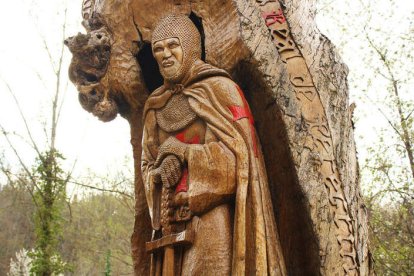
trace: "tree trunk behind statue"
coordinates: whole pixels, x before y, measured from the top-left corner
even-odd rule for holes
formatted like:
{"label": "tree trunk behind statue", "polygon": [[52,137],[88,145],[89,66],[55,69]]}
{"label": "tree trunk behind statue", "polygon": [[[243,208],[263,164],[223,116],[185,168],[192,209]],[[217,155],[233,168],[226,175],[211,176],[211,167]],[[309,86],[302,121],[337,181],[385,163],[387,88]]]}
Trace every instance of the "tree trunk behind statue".
{"label": "tree trunk behind statue", "polygon": [[85,109],[104,121],[112,120],[118,113],[130,122],[131,130],[131,142],[134,155],[136,209],[134,232],[131,237],[135,275],[148,275],[150,270],[150,257],[144,245],[151,240],[152,227],[141,169],[143,118],[144,105],[152,92],[164,83],[152,54],[151,43],[152,33],[159,20],[169,14],[184,14],[190,18],[201,34],[202,46],[202,59],[209,64],[227,71],[244,93],[254,119],[258,145],[263,153],[263,160],[275,222],[287,275],[372,275],[373,271],[368,244],[367,214],[360,195],[355,147],[348,97],[347,72],[330,41],[318,31],[314,19],[316,1],[282,1],[268,0],[246,1],[168,1],[156,0],[104,1],[84,0],[82,7],[83,24],[88,34],[68,38],[65,42],[73,54],[72,63],[69,70],[72,82],[78,87],[80,102]]}

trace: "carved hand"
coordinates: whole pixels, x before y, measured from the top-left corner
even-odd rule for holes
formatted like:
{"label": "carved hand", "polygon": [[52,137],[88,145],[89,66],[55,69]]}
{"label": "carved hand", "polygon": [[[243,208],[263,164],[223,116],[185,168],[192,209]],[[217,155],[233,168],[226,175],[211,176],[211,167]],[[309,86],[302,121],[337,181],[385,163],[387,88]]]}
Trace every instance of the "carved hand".
{"label": "carved hand", "polygon": [[181,167],[181,163],[178,158],[174,155],[170,154],[165,157],[162,161],[160,166],[154,171],[154,181],[157,183],[161,183],[168,188],[173,187],[177,184],[181,177],[182,171]]}
{"label": "carved hand", "polygon": [[177,207],[181,206],[188,205],[188,193],[186,192],[181,192],[177,194],[173,197],[172,203],[171,201],[172,206]]}
{"label": "carved hand", "polygon": [[185,154],[188,147],[188,145],[180,141],[176,138],[173,136],[171,136],[160,146],[158,155],[154,165],[156,167],[160,166],[161,162],[166,158],[166,156],[172,155],[176,156],[181,163],[182,164],[184,164],[185,160]]}
{"label": "carved hand", "polygon": [[180,193],[173,195],[170,199],[169,204],[169,208],[170,222],[181,222],[190,220],[192,216],[192,213],[188,205],[188,198],[189,196],[187,192],[180,192]]}

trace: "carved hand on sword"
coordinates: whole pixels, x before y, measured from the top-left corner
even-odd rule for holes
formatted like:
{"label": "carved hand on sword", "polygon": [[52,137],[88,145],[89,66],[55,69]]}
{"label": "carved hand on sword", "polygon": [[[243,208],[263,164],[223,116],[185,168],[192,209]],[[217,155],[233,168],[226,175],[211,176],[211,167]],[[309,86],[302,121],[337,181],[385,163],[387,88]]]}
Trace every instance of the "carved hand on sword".
{"label": "carved hand on sword", "polygon": [[163,237],[146,243],[147,252],[152,253],[164,249],[164,253],[162,269],[162,275],[176,275],[178,269],[175,266],[175,251],[174,247],[193,244],[194,234],[192,230],[185,229],[183,222],[187,221],[191,219],[191,213],[188,208],[186,193],[183,192],[175,195],[175,186],[181,178],[181,164],[178,173],[175,167],[174,159],[167,156],[163,161],[160,167],[154,170],[153,178],[155,183],[159,201],[154,203],[159,206],[154,206],[155,217],[159,219],[159,225]]}

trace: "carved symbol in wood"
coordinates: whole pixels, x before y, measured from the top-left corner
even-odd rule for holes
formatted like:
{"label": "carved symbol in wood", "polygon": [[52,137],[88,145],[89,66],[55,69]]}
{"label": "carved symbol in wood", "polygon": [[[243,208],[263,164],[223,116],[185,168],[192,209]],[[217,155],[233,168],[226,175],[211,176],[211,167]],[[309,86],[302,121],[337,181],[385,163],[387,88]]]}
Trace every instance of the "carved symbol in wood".
{"label": "carved symbol in wood", "polygon": [[[308,148],[319,153],[323,160],[320,171],[323,176],[323,182],[328,192],[329,197],[329,201],[332,207],[330,211],[333,216],[336,229],[336,236],[340,249],[340,255],[343,260],[343,269],[347,275],[355,275],[359,273],[356,258],[355,244],[353,222],[350,217],[347,202],[346,202],[339,178],[339,172],[335,164],[333,144],[328,123],[326,119],[325,111],[318,93],[314,85],[309,70],[303,57],[292,38],[286,21],[280,6],[278,2],[272,3],[267,3],[265,7],[261,1],[257,0],[262,11],[265,23],[269,30],[274,43],[283,61],[286,62],[290,80],[293,86],[302,111],[302,116],[306,122],[309,137],[305,145]],[[321,261],[325,258],[326,253],[321,248]],[[279,13],[274,12],[278,9]],[[274,11],[269,13],[270,10]]]}
{"label": "carved symbol in wood", "polygon": [[263,17],[265,20],[266,26],[269,26],[274,24],[277,22],[281,24],[285,22],[286,20],[281,9],[280,8],[277,12],[273,11],[268,13],[267,12],[263,13]]}

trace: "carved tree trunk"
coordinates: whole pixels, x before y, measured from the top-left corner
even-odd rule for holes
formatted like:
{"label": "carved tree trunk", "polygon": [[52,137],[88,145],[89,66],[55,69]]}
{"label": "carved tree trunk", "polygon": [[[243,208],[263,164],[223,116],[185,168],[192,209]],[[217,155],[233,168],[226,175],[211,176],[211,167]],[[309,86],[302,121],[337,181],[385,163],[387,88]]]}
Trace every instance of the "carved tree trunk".
{"label": "carved tree trunk", "polygon": [[150,239],[150,224],[140,172],[141,138],[142,123],[140,116],[145,99],[149,92],[161,84],[161,79],[150,49],[151,32],[158,19],[167,13],[176,12],[188,14],[203,34],[204,53],[206,62],[227,70],[244,90],[253,112],[264,154],[275,213],[285,261],[289,275],[371,275],[373,271],[368,245],[367,216],[360,194],[357,164],[346,77],[347,69],[338,56],[331,42],[318,31],[314,18],[316,0],[288,0],[284,1],[266,0],[202,0],[198,1],[134,0],[125,1],[115,0],[84,0],[82,13],[88,34],[69,38],[66,42],[74,56],[70,70],[71,78],[80,92],[80,100],[84,108],[105,121],[113,118],[114,109],[131,123],[131,141],[135,161],[136,219],[132,242],[135,275],[148,274],[149,259],[144,249],[144,243]]}

